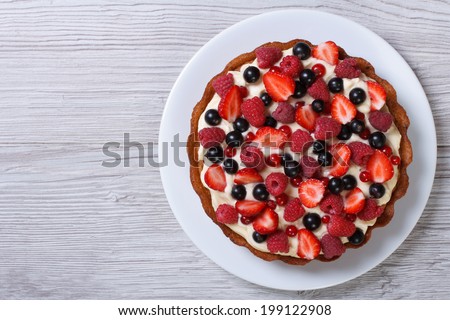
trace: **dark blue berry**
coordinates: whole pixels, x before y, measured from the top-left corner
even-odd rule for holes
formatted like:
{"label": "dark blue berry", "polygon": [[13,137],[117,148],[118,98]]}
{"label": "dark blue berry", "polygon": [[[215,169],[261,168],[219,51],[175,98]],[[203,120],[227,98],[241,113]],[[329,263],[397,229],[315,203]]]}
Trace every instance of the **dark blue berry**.
{"label": "dark blue berry", "polygon": [[223,167],[226,173],[227,172],[229,174],[234,174],[238,171],[239,167],[238,163],[233,159],[229,158],[228,158],[223,161]]}
{"label": "dark blue berry", "polygon": [[290,161],[285,161],[284,166],[284,171],[285,175],[291,178],[293,178],[297,177],[300,171],[300,166],[298,162],[294,160],[288,160]]}
{"label": "dark blue berry", "polygon": [[266,241],[267,236],[265,235],[263,235],[255,231],[252,236],[253,240],[258,243],[262,243],[262,242]]}
{"label": "dark blue berry", "polygon": [[355,88],[351,90],[349,94],[349,98],[352,103],[356,105],[358,105],[364,102],[366,98],[366,94],[364,90],[360,88]]}
{"label": "dark blue berry", "polygon": [[235,130],[236,130],[240,132],[244,132],[248,130],[249,126],[249,124],[247,120],[243,118],[237,118],[233,124],[234,131]]}
{"label": "dark blue berry", "polygon": [[205,155],[207,159],[213,163],[218,163],[222,162],[224,158],[224,154],[223,150],[221,146],[216,146],[208,149]]}
{"label": "dark blue berry", "polygon": [[303,223],[306,229],[312,231],[313,231],[319,228],[321,224],[321,218],[319,214],[315,213],[307,213],[303,218]]}
{"label": "dark blue berry", "polygon": [[267,92],[265,92],[261,94],[260,97],[266,107],[268,107],[272,102],[272,98],[270,96]]}
{"label": "dark blue berry", "polygon": [[311,49],[308,44],[307,44],[303,42],[299,42],[295,44],[293,48],[293,55],[294,55],[298,56],[301,60],[305,60],[309,58],[311,54]]}
{"label": "dark blue berry", "polygon": [[235,130],[230,132],[226,135],[226,142],[228,146],[235,148],[235,147],[239,147],[244,141],[244,139],[242,135],[239,131]]}
{"label": "dark blue berry", "polygon": [[330,152],[323,152],[325,153],[320,153],[317,160],[320,165],[324,167],[327,166],[331,166],[332,164],[332,156]]}
{"label": "dark blue berry", "polygon": [[345,190],[350,190],[354,189],[357,185],[357,181],[355,177],[352,175],[344,175],[346,176],[342,177],[342,182]]}
{"label": "dark blue berry", "polygon": [[386,136],[381,132],[377,131],[370,134],[369,139],[369,143],[372,148],[378,149],[382,149],[386,142]]}
{"label": "dark blue berry", "polygon": [[246,189],[244,185],[233,185],[231,192],[232,197],[237,200],[244,200],[247,194]]}
{"label": "dark blue berry", "polygon": [[266,187],[264,183],[260,183],[255,186],[253,190],[253,197],[257,200],[261,201],[265,201],[268,200],[269,196],[269,192],[268,192]]}
{"label": "dark blue berry", "polygon": [[257,82],[260,77],[260,71],[257,67],[253,66],[248,66],[244,71],[243,76],[246,82],[251,83]]}
{"label": "dark blue berry", "polygon": [[267,116],[265,121],[264,126],[267,126],[275,128],[277,126],[277,122],[273,117],[269,116]]}
{"label": "dark blue berry", "polygon": [[365,130],[365,123],[361,120],[357,119],[353,119],[350,123],[350,125],[352,132],[358,134]]}
{"label": "dark blue berry", "polygon": [[378,199],[384,196],[385,192],[385,187],[380,183],[374,183],[370,185],[369,190],[370,195],[374,198]]}
{"label": "dark blue berry", "polygon": [[324,101],[319,99],[315,99],[312,103],[311,106],[314,112],[319,113],[323,111],[325,106]]}
{"label": "dark blue berry", "polygon": [[354,245],[358,245],[362,243],[363,242],[365,238],[365,234],[364,233],[361,229],[357,228],[353,235],[350,237],[348,237],[348,241],[352,244]]}
{"label": "dark blue berry", "polygon": [[292,96],[295,98],[301,98],[306,95],[307,91],[307,90],[306,86],[301,83],[300,81],[295,81],[295,87],[294,92]]}
{"label": "dark blue berry", "polygon": [[292,161],[293,159],[291,155],[292,154],[286,153],[281,155],[281,165],[284,166],[287,161]]}
{"label": "dark blue berry", "polygon": [[206,112],[204,117],[206,123],[212,126],[216,126],[220,124],[222,119],[219,114],[217,110],[213,109],[211,109]]}
{"label": "dark blue berry", "polygon": [[338,194],[343,191],[344,187],[344,184],[343,184],[341,179],[336,177],[335,177],[331,179],[330,179],[328,183],[327,187],[330,192],[334,194]]}
{"label": "dark blue berry", "polygon": [[326,150],[326,142],[323,140],[318,140],[314,141],[312,146],[313,148],[313,153],[316,154],[324,153]]}
{"label": "dark blue berry", "polygon": [[336,77],[329,80],[328,85],[330,92],[334,93],[338,93],[342,91],[343,89],[343,79],[338,77]]}
{"label": "dark blue berry", "polygon": [[304,69],[304,70],[300,72],[299,79],[301,83],[307,87],[311,86],[314,82],[316,78],[315,72],[310,69]]}
{"label": "dark blue berry", "polygon": [[337,137],[338,139],[343,140],[347,140],[351,138],[352,134],[352,130],[349,124],[346,124],[341,126],[341,130]]}

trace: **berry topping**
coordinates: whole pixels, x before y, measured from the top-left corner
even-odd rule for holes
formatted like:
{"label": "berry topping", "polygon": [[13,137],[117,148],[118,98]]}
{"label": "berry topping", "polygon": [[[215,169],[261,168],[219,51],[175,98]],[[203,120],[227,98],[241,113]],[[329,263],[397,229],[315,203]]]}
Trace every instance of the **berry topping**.
{"label": "berry topping", "polygon": [[343,60],[336,66],[335,71],[337,77],[344,78],[348,78],[350,79],[359,77],[361,73],[361,71],[358,66],[357,61],[355,58],[346,58]]}
{"label": "berry topping", "polygon": [[236,130],[240,132],[244,132],[248,130],[249,126],[249,124],[247,120],[243,118],[239,118],[234,121],[233,126],[234,130]]}
{"label": "berry topping", "polygon": [[374,128],[380,131],[385,132],[391,127],[393,120],[392,114],[376,110],[369,113],[369,121]]}
{"label": "berry topping", "polygon": [[260,71],[257,67],[253,66],[249,66],[244,70],[243,75],[244,80],[249,83],[253,83],[257,82],[260,76]]}
{"label": "berry topping", "polygon": [[256,215],[260,213],[266,206],[265,202],[249,200],[240,200],[236,202],[235,207],[238,213],[242,215],[247,217],[251,217]]}
{"label": "berry topping", "polygon": [[218,163],[222,162],[224,158],[224,154],[223,150],[221,146],[216,146],[208,149],[205,155],[205,156],[210,162],[214,163]]}
{"label": "berry topping", "polygon": [[325,104],[323,100],[317,99],[315,99],[311,104],[312,109],[317,113],[323,112],[325,108]]}
{"label": "berry topping", "polygon": [[305,210],[302,205],[300,199],[296,198],[293,198],[286,204],[284,212],[284,219],[288,222],[294,222],[301,218],[304,214]]}
{"label": "berry topping", "polygon": [[378,149],[382,149],[384,146],[386,142],[386,136],[381,132],[377,131],[370,134],[369,139],[369,143],[372,148]]}
{"label": "berry topping", "polygon": [[330,150],[333,157],[333,167],[330,169],[329,174],[335,177],[340,177],[347,173],[350,166],[350,160],[352,152],[348,145],[343,143],[339,143],[332,146],[331,150]]}
{"label": "berry topping", "polygon": [[227,184],[225,174],[221,166],[216,164],[214,164],[208,168],[205,174],[204,178],[205,182],[209,188],[219,191],[223,192],[225,189]]}
{"label": "berry topping", "polygon": [[328,102],[330,99],[330,94],[328,90],[327,84],[325,82],[322,78],[319,78],[315,80],[315,81],[307,90],[308,94],[315,99],[319,99],[323,101],[324,102]]}
{"label": "berry topping", "polygon": [[226,135],[226,139],[225,139],[228,146],[234,148],[239,147],[244,141],[244,139],[242,135],[239,131],[231,131]]}
{"label": "berry topping", "polygon": [[332,164],[333,160],[332,156],[330,152],[319,153],[317,160],[320,165],[324,167],[329,166]]}
{"label": "berry topping", "polygon": [[330,79],[328,83],[328,89],[333,93],[338,93],[342,91],[343,89],[343,79],[341,78],[335,77],[331,79]]}
{"label": "berry topping", "polygon": [[233,206],[226,204],[222,204],[220,205],[219,205],[216,211],[216,218],[218,222],[226,224],[233,224],[238,222],[238,214]]}
{"label": "berry topping", "polygon": [[317,119],[316,118],[315,123],[316,125],[314,133],[316,139],[320,140],[324,140],[329,139],[335,137],[339,134],[341,130],[341,126],[335,119],[327,117],[321,117]]}
{"label": "berry topping", "polygon": [[401,161],[400,157],[396,156],[393,156],[389,159],[391,159],[391,163],[394,165],[399,165]]}
{"label": "berry topping", "polygon": [[347,213],[351,214],[355,214],[359,212],[363,209],[366,200],[363,192],[359,188],[355,188],[346,195],[344,201],[344,212]]}
{"label": "berry topping", "polygon": [[348,144],[349,149],[350,147],[351,153],[351,160],[356,164],[360,166],[361,166],[365,165],[374,151],[370,146],[364,143],[355,141]]}
{"label": "berry topping", "polygon": [[370,174],[372,181],[378,183],[382,183],[389,180],[393,177],[394,173],[393,166],[388,157],[382,152],[378,150],[375,150],[374,154],[370,157],[367,163],[366,169]]}
{"label": "berry topping", "polygon": [[349,242],[354,245],[358,245],[362,243],[363,242],[365,238],[365,234],[364,233],[361,229],[357,228],[353,234],[352,236],[348,237]]}
{"label": "berry topping", "polygon": [[363,130],[359,135],[361,139],[367,140],[369,138],[370,134],[370,130],[367,128]]}
{"label": "berry topping", "polygon": [[229,146],[228,145],[224,151],[224,155],[229,158],[231,158],[235,156],[237,152],[237,149]]}
{"label": "berry topping", "polygon": [[267,92],[265,92],[261,94],[260,97],[263,102],[265,106],[266,107],[270,106],[271,102],[272,104],[272,99]]}
{"label": "berry topping", "polygon": [[313,153],[315,154],[319,154],[327,151],[327,146],[325,141],[323,140],[316,140],[315,142],[314,140],[312,147],[313,145]]}
{"label": "berry topping", "polygon": [[238,163],[233,159],[229,158],[228,158],[224,160],[223,165],[224,170],[229,174],[234,174],[238,171],[239,167]]}
{"label": "berry topping", "polygon": [[265,113],[264,103],[262,101],[259,97],[254,97],[244,101],[241,106],[242,113],[246,119],[252,126],[259,127],[263,126],[266,120]]}
{"label": "berry topping", "polygon": [[215,128],[207,127],[209,128],[204,128],[198,132],[199,137],[201,145],[206,148],[211,148],[211,147],[220,145],[224,140],[225,138],[225,132],[220,128]]}
{"label": "berry topping", "polygon": [[384,105],[386,101],[386,94],[385,90],[381,85],[376,82],[372,81],[367,81],[368,93],[370,97],[371,101],[371,105],[370,107],[372,111],[375,110],[380,110]]}
{"label": "berry topping", "polygon": [[351,90],[349,94],[349,98],[352,103],[356,105],[358,105],[364,102],[366,98],[366,94],[364,90],[360,88],[355,88]]}
{"label": "berry topping", "polygon": [[265,184],[269,193],[274,196],[277,196],[283,194],[288,184],[288,177],[282,173],[277,172],[273,172],[268,175],[265,181]]}
{"label": "berry topping", "polygon": [[303,69],[303,65],[299,58],[296,56],[292,55],[288,55],[283,58],[280,64],[281,72],[286,75],[292,78],[297,78],[299,74]]}
{"label": "berry topping", "polygon": [[271,127],[276,128],[277,124],[277,120],[270,116],[267,116],[264,123],[264,126],[268,126]]}
{"label": "berry topping", "polygon": [[231,192],[231,195],[234,199],[239,200],[244,200],[247,194],[247,192],[245,186],[241,185],[233,185]]}
{"label": "berry topping", "polygon": [[254,141],[259,143],[264,147],[278,148],[282,147],[287,140],[288,139],[287,135],[283,132],[277,129],[270,127],[263,127],[259,129],[258,128]]}
{"label": "berry topping", "polygon": [[359,176],[359,177],[362,182],[366,182],[370,181],[371,177],[369,172],[367,171],[362,171]]}
{"label": "berry topping", "polygon": [[296,178],[291,178],[290,181],[291,185],[294,187],[298,188],[303,180],[302,177],[294,177]]}
{"label": "berry topping", "polygon": [[294,225],[290,225],[286,228],[285,232],[288,237],[293,237],[297,235],[298,231],[298,230]]}
{"label": "berry topping", "polygon": [[263,82],[267,92],[273,100],[277,102],[286,101],[294,92],[295,88],[295,84],[294,80],[290,77],[280,73],[274,72],[266,72],[263,77]]}
{"label": "berry topping", "polygon": [[392,154],[392,150],[389,146],[385,145],[386,146],[382,146],[384,147],[380,149],[387,157],[390,157]]}
{"label": "berry topping", "polygon": [[240,91],[242,98],[243,98],[247,97],[249,93],[248,89],[244,86],[239,86]]}
{"label": "berry topping", "polygon": [[217,94],[222,98],[225,97],[228,92],[234,84],[234,79],[232,74],[228,72],[228,74],[217,77],[212,83],[212,85]]}
{"label": "berry topping", "polygon": [[352,130],[350,124],[346,124],[341,126],[341,129],[337,137],[340,140],[348,140],[351,138],[352,134]]}
{"label": "berry topping", "polygon": [[324,198],[320,204],[320,209],[324,212],[333,215],[339,215],[342,213],[344,204],[341,196],[333,194],[329,194],[324,197]]}
{"label": "berry topping", "polygon": [[295,86],[294,93],[291,95],[295,98],[301,98],[306,95],[307,90],[306,86],[299,81],[295,81]]}
{"label": "berry topping", "polygon": [[289,197],[284,193],[282,194],[275,197],[275,198],[277,205],[281,206],[285,206],[288,202],[289,201]]}
{"label": "berry topping", "polygon": [[220,101],[218,108],[219,115],[224,119],[230,122],[234,122],[237,118],[241,116],[241,110],[242,98],[240,90],[238,86],[232,86],[226,95]]}
{"label": "berry topping", "polygon": [[344,186],[342,180],[342,179],[335,177],[330,179],[329,180],[327,186],[328,189],[332,194],[336,194],[337,195],[344,190]]}
{"label": "berry topping", "polygon": [[217,110],[213,109],[209,109],[211,110],[206,111],[204,118],[206,123],[212,126],[216,126],[219,125],[222,119],[219,114]]}
{"label": "berry topping", "polygon": [[318,63],[318,64],[313,65],[311,69],[316,75],[317,77],[321,77],[326,74],[326,69],[323,64]]}
{"label": "berry topping", "polygon": [[277,61],[281,59],[282,55],[282,50],[276,47],[260,47],[255,50],[256,57],[258,66],[261,68],[266,69],[264,68],[269,68],[274,65]]}
{"label": "berry topping", "polygon": [[240,158],[243,164],[249,168],[253,168],[257,170],[257,171],[261,171],[265,166],[264,157],[262,151],[257,148],[258,147],[252,146],[245,146],[241,148]]}
{"label": "berry topping", "polygon": [[330,219],[330,216],[328,215],[326,215],[322,217],[322,223],[326,224],[329,223]]}
{"label": "berry topping", "polygon": [[315,259],[319,254],[321,250],[321,243],[314,234],[310,231],[306,229],[300,229],[297,236],[298,238],[298,248],[297,253],[299,257],[304,259],[311,260]]}
{"label": "berry topping", "polygon": [[312,144],[313,143],[313,139],[309,133],[300,129],[298,129],[292,134],[291,139],[291,150],[294,152],[303,152],[307,150]]}
{"label": "berry topping", "polygon": [[267,238],[267,246],[268,250],[272,253],[276,253],[280,252],[285,253],[289,252],[289,243],[288,236],[285,232],[281,231],[278,231],[269,235]]}
{"label": "berry topping", "polygon": [[261,201],[265,201],[269,198],[269,194],[265,185],[266,184],[260,183],[255,186],[253,190],[253,197],[257,200]]}
{"label": "berry topping", "polygon": [[313,57],[317,58],[318,59],[323,60],[332,65],[336,65],[338,62],[338,58],[339,54],[338,47],[335,43],[331,41],[328,41],[318,45],[313,49],[312,53]]}
{"label": "berry topping", "polygon": [[374,198],[378,199],[384,196],[385,192],[385,188],[382,184],[378,183],[373,183],[369,188],[369,194]]}
{"label": "berry topping", "polygon": [[273,210],[269,208],[265,208],[263,212],[255,218],[252,225],[256,232],[260,234],[266,235],[272,233],[277,229],[278,225],[279,218],[276,212]]}
{"label": "berry topping", "polygon": [[343,95],[339,94],[336,94],[333,99],[331,105],[331,113],[332,117],[342,124],[345,124],[351,121],[356,115],[357,110],[353,103]]}
{"label": "berry topping", "polygon": [[291,178],[293,178],[297,177],[300,172],[301,167],[299,163],[297,161],[293,160],[288,160],[290,161],[285,161],[283,167],[284,165],[284,171],[285,175]]}
{"label": "berry topping", "polygon": [[345,175],[342,179],[343,187],[344,185],[344,190],[350,190],[354,189],[357,185],[357,181],[355,177],[351,175]]}
{"label": "berry topping", "polygon": [[325,188],[321,181],[316,179],[308,179],[303,181],[300,186],[298,190],[299,197],[303,205],[308,208],[312,208],[317,206],[322,199],[325,191]]}
{"label": "berry topping", "polygon": [[350,127],[353,133],[359,134],[360,133],[365,129],[365,125],[364,121],[354,118],[350,123]]}
{"label": "berry topping", "polygon": [[331,259],[337,256],[341,256],[346,250],[346,249],[340,238],[329,235],[331,234],[326,234],[322,237],[321,241],[321,245],[324,257],[327,259]]}
{"label": "berry topping", "polygon": [[246,143],[247,142],[250,142],[254,140],[256,136],[255,135],[253,132],[248,132],[245,138]]}
{"label": "berry topping", "polygon": [[313,158],[309,156],[305,156],[301,159],[300,163],[304,177],[309,178],[311,178],[315,176],[320,170],[320,164]]}
{"label": "berry topping", "polygon": [[302,220],[304,225],[307,230],[313,231],[319,228],[321,224],[321,218],[319,214],[315,213],[309,213],[305,215],[304,215]]}
{"label": "berry topping", "polygon": [[276,153],[272,153],[271,155],[266,158],[266,164],[273,167],[279,167],[281,164],[281,157],[280,155]]}
{"label": "berry topping", "polygon": [[245,225],[248,225],[253,222],[253,221],[252,217],[248,217],[242,216],[240,218],[241,223]]}
{"label": "berry topping", "polygon": [[299,73],[299,82],[305,86],[307,88],[311,86],[314,82],[316,78],[315,72],[310,69],[305,69]]}
{"label": "berry topping", "polygon": [[332,215],[328,224],[327,225],[327,229],[329,233],[331,236],[340,237],[350,237],[355,232],[356,228],[354,223],[348,220],[344,217],[340,215]]}
{"label": "berry topping", "polygon": [[357,214],[358,218],[364,221],[369,221],[379,217],[383,212],[384,211],[383,207],[379,206],[377,206],[377,204],[376,200],[370,198],[366,200],[365,205],[361,211]]}
{"label": "berry topping", "polygon": [[286,102],[280,102],[277,107],[275,111],[272,114],[273,118],[274,118],[278,121],[284,124],[289,124],[294,122],[295,120],[295,115],[296,111],[292,105]]}
{"label": "berry topping", "polygon": [[268,207],[272,209],[275,209],[277,206],[276,202],[272,200],[269,200],[266,202],[267,206]]}
{"label": "berry topping", "polygon": [[267,237],[266,235],[259,234],[259,233],[255,231],[254,233],[253,231],[252,237],[254,241],[258,243],[262,243],[266,241]]}
{"label": "berry topping", "polygon": [[262,176],[255,169],[251,168],[244,168],[239,170],[236,174],[234,179],[234,183],[239,184],[247,184],[251,183],[262,182],[264,181]]}
{"label": "berry topping", "polygon": [[288,138],[291,137],[292,133],[292,131],[290,127],[286,125],[284,125],[280,127],[279,126],[279,130],[285,133],[288,137]]}
{"label": "berry topping", "polygon": [[299,42],[295,44],[293,48],[293,54],[299,57],[301,60],[305,60],[309,58],[311,54],[311,49],[308,44],[307,44],[303,42]]}
{"label": "berry topping", "polygon": [[315,130],[314,129],[316,125],[316,119],[319,117],[317,113],[313,111],[312,107],[309,105],[305,105],[307,106],[300,107],[296,110],[295,121],[301,126],[307,130],[311,132]]}

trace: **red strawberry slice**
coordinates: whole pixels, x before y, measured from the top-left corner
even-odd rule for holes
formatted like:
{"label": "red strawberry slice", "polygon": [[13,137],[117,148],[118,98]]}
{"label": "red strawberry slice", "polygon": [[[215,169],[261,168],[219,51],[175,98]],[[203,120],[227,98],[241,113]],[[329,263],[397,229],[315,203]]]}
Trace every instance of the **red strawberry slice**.
{"label": "red strawberry slice", "polygon": [[253,141],[261,144],[261,146],[266,147],[278,148],[282,146],[288,139],[288,135],[284,132],[280,130],[270,127],[266,126],[268,127],[263,127],[257,130],[255,137]]}
{"label": "red strawberry slice", "polygon": [[317,237],[310,231],[306,229],[300,229],[297,234],[298,242],[298,248],[297,252],[298,256],[304,259],[311,260],[315,259],[319,255],[321,248],[321,244]]}
{"label": "red strawberry slice", "polygon": [[205,174],[204,178],[205,182],[211,189],[224,192],[223,191],[225,190],[227,184],[225,174],[223,169],[220,165],[216,164],[214,164],[208,168]]}
{"label": "red strawberry slice", "polygon": [[263,182],[264,180],[262,176],[258,173],[258,171],[253,168],[243,168],[238,171],[235,176],[234,183],[239,184],[246,184],[259,182]]}
{"label": "red strawberry slice", "polygon": [[344,212],[351,214],[356,214],[361,211],[364,207],[365,203],[365,197],[363,192],[359,188],[355,188],[347,194],[344,200]]}
{"label": "red strawberry slice", "polygon": [[307,130],[311,132],[315,129],[316,120],[319,116],[319,114],[313,111],[312,107],[310,105],[306,105],[302,107],[299,107],[296,111],[296,122],[301,126]]}
{"label": "red strawberry slice", "polygon": [[294,92],[295,88],[295,84],[294,80],[290,77],[286,75],[280,73],[274,72],[266,72],[263,77],[263,82],[267,92],[274,101],[279,102],[286,101]]}
{"label": "red strawberry slice", "polygon": [[239,213],[243,216],[248,217],[250,217],[254,216],[258,214],[265,208],[266,204],[265,202],[249,200],[240,200],[236,202],[235,207],[238,212]]}
{"label": "red strawberry slice", "polygon": [[369,159],[367,163],[366,170],[370,173],[372,180],[377,183],[381,183],[385,182],[389,180],[393,177],[394,173],[393,166],[389,159],[383,152],[379,150],[375,150],[373,154]]}
{"label": "red strawberry slice", "polygon": [[323,197],[325,191],[325,187],[323,183],[319,180],[315,179],[307,179],[300,184],[298,191],[299,197],[302,203],[306,207],[311,208],[315,207],[319,204]]}
{"label": "red strawberry slice", "polygon": [[339,53],[338,47],[335,43],[331,41],[328,41],[318,45],[313,49],[312,53],[313,57],[327,62],[332,65],[336,65],[338,63],[338,59]]}
{"label": "red strawberry slice", "polygon": [[355,117],[357,112],[356,108],[350,100],[341,94],[336,94],[333,99],[331,105],[331,116],[336,120],[342,124],[345,124],[351,121]]}
{"label": "red strawberry slice", "polygon": [[329,169],[329,174],[335,177],[339,177],[344,175],[349,169],[350,165],[351,151],[349,147],[344,143],[337,143],[339,144],[333,145],[330,151],[333,157],[333,164],[330,170]]}
{"label": "red strawberry slice", "polygon": [[385,90],[381,85],[376,82],[372,81],[367,81],[368,92],[371,100],[371,111],[378,110],[380,110],[384,105],[386,101],[386,94]]}
{"label": "red strawberry slice", "polygon": [[272,233],[277,230],[279,219],[278,214],[272,209],[267,207],[262,213],[261,215],[257,216],[253,222],[253,227],[258,233],[263,234],[263,235]]}
{"label": "red strawberry slice", "polygon": [[230,122],[234,122],[237,118],[241,116],[241,105],[243,100],[241,95],[241,91],[239,86],[233,85],[227,93],[224,98],[221,99],[218,107],[218,111],[220,116]]}

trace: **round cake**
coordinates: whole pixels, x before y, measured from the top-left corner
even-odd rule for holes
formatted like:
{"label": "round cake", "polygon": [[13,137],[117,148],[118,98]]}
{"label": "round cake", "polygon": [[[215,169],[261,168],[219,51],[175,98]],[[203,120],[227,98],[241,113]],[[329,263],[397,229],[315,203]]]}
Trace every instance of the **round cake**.
{"label": "round cake", "polygon": [[205,212],[235,244],[246,247],[255,255],[265,260],[281,260],[290,264],[303,265],[312,260],[333,261],[342,255],[347,249],[360,247],[368,241],[374,228],[386,225],[393,218],[395,201],[404,195],[408,187],[407,166],[412,162],[412,149],[407,134],[409,120],[404,109],[398,102],[394,88],[385,80],[376,75],[373,66],[364,59],[348,56],[344,50],[330,40],[316,46],[305,40],[296,39],[286,43],[274,42],[268,43],[235,58],[207,84],[202,98],[193,109],[188,149],[192,185],[201,200]]}

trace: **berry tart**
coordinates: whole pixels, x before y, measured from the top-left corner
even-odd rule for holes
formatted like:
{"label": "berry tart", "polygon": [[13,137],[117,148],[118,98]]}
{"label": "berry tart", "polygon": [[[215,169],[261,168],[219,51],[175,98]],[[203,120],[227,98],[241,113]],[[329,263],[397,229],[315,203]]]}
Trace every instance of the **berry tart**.
{"label": "berry tart", "polygon": [[235,244],[246,247],[255,255],[265,260],[281,260],[290,264],[303,265],[312,260],[331,261],[339,257],[349,248],[358,248],[368,241],[374,228],[386,225],[393,218],[395,201],[404,195],[408,187],[407,166],[412,162],[412,149],[407,134],[409,120],[404,109],[397,101],[395,90],[387,81],[377,76],[371,64],[363,59],[348,56],[344,50],[331,41],[316,45],[297,39],[286,43],[273,42],[262,45],[252,52],[240,55],[226,65],[225,69],[208,83],[202,97],[193,110],[188,147],[192,184],[207,214]]}

